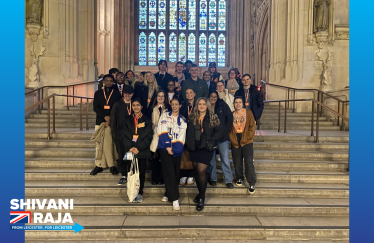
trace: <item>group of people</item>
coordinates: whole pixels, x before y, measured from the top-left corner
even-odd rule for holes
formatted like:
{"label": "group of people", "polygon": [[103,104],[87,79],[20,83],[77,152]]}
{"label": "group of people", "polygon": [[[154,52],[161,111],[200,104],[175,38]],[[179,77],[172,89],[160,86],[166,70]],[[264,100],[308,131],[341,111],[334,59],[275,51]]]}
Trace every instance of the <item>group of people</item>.
{"label": "group of people", "polygon": [[[194,184],[194,177],[199,192],[194,200],[197,212],[203,210],[205,202],[205,194],[208,182],[214,187],[217,182],[216,160],[221,161],[225,183],[228,188],[234,188],[229,156],[229,148],[231,143],[232,158],[235,168],[236,186],[244,186],[243,160],[245,164],[245,174],[248,184],[249,194],[255,193],[256,175],[253,163],[253,141],[255,134],[256,121],[261,117],[264,106],[261,92],[251,82],[251,77],[248,73],[241,76],[237,69],[231,68],[228,72],[228,80],[224,81],[221,74],[217,72],[216,63],[210,63],[207,71],[203,72],[202,79],[198,76],[198,66],[190,61],[176,63],[174,76],[167,72],[167,62],[161,59],[158,64],[159,73],[143,72],[137,76],[130,70],[125,73],[113,68],[103,77],[98,89],[95,93],[93,105],[96,116],[95,132],[92,137],[96,144],[95,168],[91,171],[91,175],[95,175],[108,167],[113,175],[122,173],[117,185],[122,185],[128,181],[126,177],[132,161],[124,159],[126,153],[132,152],[138,160],[140,186],[138,195],[133,202],[142,202],[147,160],[151,163],[152,172],[151,185],[165,184],[165,193],[161,201],[172,202],[174,210],[179,210],[179,184]],[[192,164],[191,168],[180,167],[186,161]]]}

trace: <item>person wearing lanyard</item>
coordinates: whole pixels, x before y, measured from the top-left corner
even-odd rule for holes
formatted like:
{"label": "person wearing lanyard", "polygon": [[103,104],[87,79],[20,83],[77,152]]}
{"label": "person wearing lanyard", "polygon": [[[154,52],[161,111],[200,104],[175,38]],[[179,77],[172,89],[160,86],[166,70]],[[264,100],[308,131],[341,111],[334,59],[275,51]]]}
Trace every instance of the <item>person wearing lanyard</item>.
{"label": "person wearing lanyard", "polygon": [[123,123],[125,120],[125,118],[132,115],[131,100],[133,96],[134,92],[133,87],[129,85],[125,85],[123,89],[123,98],[119,101],[114,104],[112,110],[111,114],[110,125],[114,142],[116,146],[117,152],[118,153],[117,166],[119,171],[122,175],[121,179],[118,181],[117,185],[122,185],[127,182],[126,177],[131,165],[128,161],[123,160],[125,153],[124,146],[121,141],[119,137],[119,132]]}
{"label": "person wearing lanyard", "polygon": [[256,122],[257,121],[261,118],[261,116],[264,108],[263,97],[262,92],[258,91],[256,86],[255,85],[251,85],[251,76],[248,74],[244,74],[242,77],[242,87],[238,88],[240,89],[235,92],[235,97],[241,97],[244,101],[245,108],[250,109],[252,112]]}
{"label": "person wearing lanyard", "polygon": [[171,104],[171,100],[174,98],[179,99],[179,93],[175,91],[175,82],[173,81],[169,81],[168,84],[167,89],[168,87],[167,99],[168,97],[168,103]]}
{"label": "person wearing lanyard", "polygon": [[226,88],[225,90],[224,82],[220,80],[220,81],[217,82],[217,91],[219,95],[219,98],[226,102],[226,103],[230,108],[231,111],[234,111],[234,104],[233,106],[234,97]]}
{"label": "person wearing lanyard", "polygon": [[113,88],[117,90],[118,90],[122,97],[123,95],[123,90],[125,86],[125,76],[123,72],[118,72],[116,77],[117,81],[117,83],[113,85]]}
{"label": "person wearing lanyard", "polygon": [[164,180],[162,172],[161,164],[160,160],[159,151],[157,148],[158,138],[157,127],[160,116],[166,111],[170,110],[171,109],[169,104],[166,98],[166,94],[163,90],[159,90],[156,97],[157,97],[151,108],[152,112],[151,116],[152,120],[152,130],[154,131],[153,138],[151,145],[152,158],[151,162],[152,170],[151,184],[153,185],[160,184],[158,185],[162,185],[164,184]]}
{"label": "person wearing lanyard", "polygon": [[234,120],[233,126],[229,132],[229,136],[231,143],[231,148],[233,161],[235,168],[236,179],[237,179],[236,185],[241,186],[243,185],[244,178],[243,173],[243,158],[245,165],[245,174],[249,185],[248,189],[250,194],[253,194],[255,191],[255,186],[257,179],[255,169],[253,163],[253,142],[255,134],[255,119],[250,109],[244,108],[243,100],[242,97],[235,97],[234,104],[235,110],[233,114]]}
{"label": "person wearing lanyard", "polygon": [[139,193],[133,202],[143,202],[143,192],[145,180],[146,166],[147,159],[152,159],[150,148],[151,141],[153,136],[151,120],[146,116],[143,115],[141,111],[142,109],[141,101],[138,99],[134,99],[131,104],[132,105],[133,115],[126,117],[124,122],[119,133],[120,138],[125,148],[124,147],[125,152],[132,152],[136,158],[138,158],[140,184]]}
{"label": "person wearing lanyard", "polygon": [[159,87],[156,82],[155,75],[151,72],[147,72],[145,76],[144,85],[140,86],[138,85],[135,90],[135,98],[140,99],[143,108],[142,109],[142,113],[150,118],[151,118],[151,115],[152,111],[151,107],[154,102],[156,98],[157,93],[159,89]]}
{"label": "person wearing lanyard", "polygon": [[178,185],[180,173],[181,157],[184,150],[185,137],[186,133],[187,125],[186,119],[180,114],[181,105],[179,99],[173,99],[171,103],[172,109],[171,111],[164,112],[161,116],[158,123],[157,131],[158,137],[159,135],[158,145],[161,158],[162,168],[165,181],[165,187],[166,191],[161,201],[166,202],[168,201],[173,202],[173,210],[180,210],[178,198],[179,198],[179,192]]}
{"label": "person wearing lanyard", "polygon": [[229,79],[225,81],[225,86],[227,90],[228,90],[230,94],[234,95],[235,93],[240,87],[238,80],[236,79],[238,75],[238,74],[235,68],[230,68],[228,72],[228,75]]}
{"label": "person wearing lanyard", "polygon": [[[93,108],[96,115],[96,120],[95,131],[99,129],[101,125],[105,127],[103,145],[103,155],[101,159],[95,161],[96,167],[91,171],[90,175],[95,175],[103,171],[103,168],[110,167],[110,171],[113,175],[118,174],[117,168],[115,167],[112,140],[110,123],[111,113],[112,108],[115,102],[116,102],[122,98],[118,90],[113,90],[114,79],[112,75],[105,75],[103,78],[103,82],[104,88],[96,91],[94,95]],[[100,143],[96,143],[96,156],[100,150]]]}
{"label": "person wearing lanyard", "polygon": [[223,137],[223,130],[218,117],[214,112],[211,107],[210,101],[203,97],[197,100],[197,104],[188,118],[188,122],[186,136],[186,147],[190,154],[190,160],[192,161],[195,172],[195,178],[199,194],[195,197],[194,202],[198,204],[196,207],[196,211],[203,211],[205,200],[205,194],[208,180],[207,169],[212,159],[214,150],[217,148],[217,142]]}
{"label": "person wearing lanyard", "polygon": [[[188,103],[189,104],[183,103],[181,110],[180,108],[180,112],[186,119],[190,115],[192,111],[195,106],[195,93],[194,89],[190,88],[189,87],[186,91],[186,96]],[[194,183],[194,170],[192,169],[185,170],[181,169],[180,172],[180,177],[181,175],[180,181],[180,185],[185,185],[185,184],[189,185],[193,185]]]}

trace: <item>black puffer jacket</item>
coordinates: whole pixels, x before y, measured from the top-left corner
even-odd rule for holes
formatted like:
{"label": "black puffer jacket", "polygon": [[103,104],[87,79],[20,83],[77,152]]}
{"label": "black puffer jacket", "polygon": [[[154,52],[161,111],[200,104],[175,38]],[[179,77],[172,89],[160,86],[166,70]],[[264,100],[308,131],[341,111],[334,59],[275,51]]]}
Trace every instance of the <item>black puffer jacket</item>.
{"label": "black puffer jacket", "polygon": [[186,148],[190,151],[194,151],[197,149],[207,149],[207,144],[206,146],[207,141],[211,141],[216,146],[218,141],[222,139],[223,133],[223,129],[221,123],[220,125],[215,127],[211,127],[210,124],[209,112],[208,111],[204,118],[203,123],[203,132],[200,140],[200,144],[198,147],[196,146],[195,131],[195,125],[189,120],[187,125],[186,138]]}
{"label": "black puffer jacket", "polygon": [[125,119],[120,131],[119,132],[119,136],[122,142],[125,147],[125,154],[133,147],[137,148],[140,152],[134,157],[139,158],[151,159],[152,158],[150,149],[150,145],[153,137],[153,133],[151,120],[146,116],[142,115],[142,116],[138,121],[138,125],[137,134],[139,136],[136,142],[132,141],[133,137],[135,134],[135,125],[133,116],[127,116]]}
{"label": "black puffer jacket", "polygon": [[218,117],[222,126],[223,131],[223,135],[221,139],[219,140],[222,142],[229,140],[229,136],[228,134],[230,131],[233,125],[233,114],[230,109],[226,102],[221,99],[218,99],[216,103],[214,111],[215,113]]}

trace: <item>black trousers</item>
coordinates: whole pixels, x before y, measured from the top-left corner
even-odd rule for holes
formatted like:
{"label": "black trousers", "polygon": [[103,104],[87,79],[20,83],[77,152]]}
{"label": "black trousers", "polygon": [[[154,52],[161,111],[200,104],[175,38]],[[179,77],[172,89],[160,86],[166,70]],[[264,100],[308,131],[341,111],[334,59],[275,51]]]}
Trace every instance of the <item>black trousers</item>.
{"label": "black trousers", "polygon": [[240,139],[241,141],[242,134],[237,134],[238,144],[239,142],[239,146],[240,147],[236,148],[233,146],[231,146],[233,162],[235,167],[236,180],[240,179],[244,180],[243,171],[243,160],[244,158],[245,168],[245,175],[248,182],[250,186],[256,184],[257,178],[255,171],[255,169],[253,163],[253,143],[246,144],[243,148],[240,144]]}
{"label": "black trousers", "polygon": [[123,160],[123,158],[126,152],[124,146],[120,140],[121,139],[115,138],[113,139],[115,144],[118,155],[117,163],[117,167],[118,171],[123,175],[121,176],[127,176],[127,174],[129,171],[131,163],[131,161],[125,160]]}
{"label": "black trousers", "polygon": [[169,155],[167,151],[161,150],[159,150],[159,151],[161,158],[162,168],[164,176],[165,187],[166,191],[165,195],[167,196],[169,201],[172,202],[179,199],[179,185],[180,171],[181,157],[173,157],[173,155]]}
{"label": "black trousers", "polygon": [[160,161],[160,157],[159,150],[157,150],[154,154],[152,151],[152,158],[156,152],[157,154],[156,158],[155,158],[151,160],[152,176],[152,182],[157,182],[164,181],[163,176],[162,165]]}

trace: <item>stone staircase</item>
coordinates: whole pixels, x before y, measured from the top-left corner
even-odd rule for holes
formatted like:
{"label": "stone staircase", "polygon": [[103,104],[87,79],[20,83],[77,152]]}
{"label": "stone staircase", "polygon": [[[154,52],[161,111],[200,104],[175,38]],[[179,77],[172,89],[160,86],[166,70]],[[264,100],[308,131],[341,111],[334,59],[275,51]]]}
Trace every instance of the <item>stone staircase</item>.
{"label": "stone staircase", "polygon": [[[349,242],[349,175],[347,171],[349,142],[348,132],[338,132],[324,117],[326,132],[320,132],[320,144],[315,144],[308,131],[289,132],[285,134],[272,131],[257,131],[254,147],[255,151],[255,166],[258,177],[255,194],[249,195],[246,187],[236,187],[230,190],[224,185],[221,164],[217,162],[219,183],[215,187],[207,186],[206,208],[201,212],[197,212],[193,200],[197,193],[196,185],[190,186],[180,186],[180,211],[172,211],[172,204],[159,201],[164,193],[164,186],[153,186],[150,182],[150,165],[148,165],[143,203],[135,204],[127,202],[126,186],[117,186],[119,175],[114,176],[107,170],[93,177],[88,174],[94,167],[95,148],[90,139],[93,129],[81,132],[73,127],[79,127],[79,107],[71,107],[69,111],[63,110],[56,112],[56,126],[57,134],[52,134],[51,141],[46,141],[46,132],[40,133],[38,128],[45,125],[46,113],[31,115],[26,122],[25,148],[26,198],[35,198],[74,199],[74,209],[67,211],[62,209],[61,212],[70,212],[74,221],[86,228],[77,234],[70,231],[26,231],[26,242],[98,241],[155,242],[163,242],[167,239],[199,240],[210,242],[231,242],[248,242],[246,240],[272,240],[276,242],[295,242],[299,240],[308,240],[312,242]],[[287,129],[307,127],[310,129],[310,124],[302,125],[310,119],[310,114],[290,113]],[[277,123],[277,110],[267,106],[262,120],[261,129],[271,125],[274,119]],[[94,127],[94,113],[90,112],[90,128]],[[269,122],[266,126],[265,120]]]}

